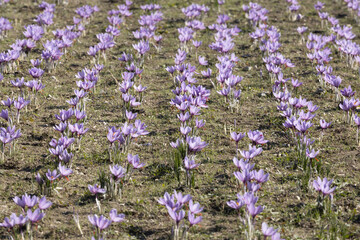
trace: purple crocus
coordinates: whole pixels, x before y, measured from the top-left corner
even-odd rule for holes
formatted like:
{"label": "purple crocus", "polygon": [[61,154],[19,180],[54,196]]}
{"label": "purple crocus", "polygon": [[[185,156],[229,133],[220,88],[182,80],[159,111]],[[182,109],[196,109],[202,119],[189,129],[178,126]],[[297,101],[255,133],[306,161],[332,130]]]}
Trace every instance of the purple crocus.
{"label": "purple crocus", "polygon": [[190,225],[189,227],[193,227],[192,226],[197,224],[201,222],[202,220],[202,216],[195,217],[194,213],[193,215],[189,210],[188,212],[188,218]]}
{"label": "purple crocus", "polygon": [[116,209],[112,209],[109,214],[110,215],[110,219],[114,222],[121,222],[125,220],[125,214],[118,214]]}
{"label": "purple crocus", "polygon": [[240,154],[246,159],[251,159],[257,156],[261,153],[263,149],[260,147],[261,148],[256,148],[256,146],[249,145],[249,151],[240,151]]}
{"label": "purple crocus", "polygon": [[199,58],[199,64],[203,66],[207,66],[208,65],[208,61],[204,58],[206,57],[200,56],[199,56],[198,60]]}
{"label": "purple crocus", "polygon": [[262,232],[265,238],[268,237],[270,237],[274,235],[278,230],[268,226],[269,225],[265,222],[263,222],[262,225],[261,230],[262,228]]}
{"label": "purple crocus", "polygon": [[202,212],[203,210],[203,206],[202,208],[198,202],[194,203],[192,199],[190,199],[189,202],[189,212],[193,214],[198,214]]}
{"label": "purple crocus", "polygon": [[46,197],[45,196],[41,198],[38,203],[39,209],[44,210],[48,208],[52,205],[52,202],[51,201],[47,201]]}
{"label": "purple crocus", "polygon": [[139,43],[135,44],[133,44],[133,48],[141,55],[143,55],[148,51],[150,50],[150,46],[148,41],[141,40]]}
{"label": "purple crocus", "polygon": [[92,225],[99,229],[101,231],[109,227],[112,222],[113,221],[109,220],[102,215],[99,218],[96,214],[94,215],[88,215],[88,219]]}
{"label": "purple crocus", "polygon": [[268,140],[265,140],[262,132],[257,130],[253,131],[249,131],[248,134],[249,139],[252,141],[254,146],[258,145],[259,144],[264,144],[268,142]]}
{"label": "purple crocus", "polygon": [[313,186],[316,191],[320,192],[325,196],[330,195],[331,198],[333,198],[333,192],[335,191],[336,187],[337,186],[330,188],[332,187],[330,187],[333,181],[332,179],[330,180],[329,181],[326,177],[323,179],[322,180],[319,176],[316,181],[315,179],[313,182]]}
{"label": "purple crocus", "polygon": [[263,183],[268,181],[269,177],[269,173],[264,173],[263,169],[258,170],[260,171],[253,171],[251,172],[252,176],[252,180],[253,179],[258,183]]}
{"label": "purple crocus", "polygon": [[325,120],[321,119],[320,121],[320,125],[322,129],[326,129],[329,128],[332,122],[327,123]]}
{"label": "purple crocus", "polygon": [[245,133],[241,133],[241,131],[238,135],[236,132],[231,132],[231,134],[230,134],[232,139],[236,142],[237,145],[239,141],[243,139],[246,135]]}
{"label": "purple crocus", "polygon": [[25,197],[24,195],[20,198],[16,196],[13,198],[13,201],[19,206],[24,209],[25,209],[26,204],[25,203]]}
{"label": "purple crocus", "polygon": [[194,159],[190,157],[189,159],[187,156],[185,156],[184,161],[184,165],[186,170],[191,170],[198,167],[201,164],[196,164]]}
{"label": "purple crocus", "polygon": [[6,218],[5,216],[4,221],[3,223],[0,223],[0,227],[10,228],[10,229],[14,227],[15,225],[15,219],[11,217],[10,216],[10,220],[7,216]]}
{"label": "purple crocus", "polygon": [[43,70],[39,68],[34,67],[29,70],[29,73],[33,78],[38,79],[36,78],[41,78],[41,77],[44,73],[44,71]]}
{"label": "purple crocus", "polygon": [[28,208],[27,213],[27,218],[33,223],[35,223],[41,220],[45,215],[45,213],[41,212],[40,213],[40,209],[33,210],[35,211],[33,213],[30,208],[29,210]]}
{"label": "purple crocus", "polygon": [[175,211],[171,208],[167,206],[167,209],[170,216],[176,223],[177,227],[179,223],[185,216],[185,211],[183,210],[178,211],[180,212]]}
{"label": "purple crocus", "polygon": [[181,204],[182,205],[189,201],[192,197],[188,194],[189,195],[184,195],[180,192],[176,192],[176,190],[174,190],[174,195],[177,200],[177,202]]}
{"label": "purple crocus", "polygon": [[88,185],[88,188],[91,193],[95,195],[97,195],[99,193],[103,194],[107,191],[105,189],[101,188],[96,184],[93,185],[95,186]]}
{"label": "purple crocus", "polygon": [[112,174],[115,178],[115,181],[117,181],[125,176],[126,172],[126,171],[122,166],[115,164],[117,165],[111,166],[109,166],[110,170]]}
{"label": "purple crocus", "polygon": [[140,163],[140,160],[138,155],[134,155],[134,156],[130,154],[128,154],[128,161],[131,165],[132,163],[132,165],[134,169],[138,169],[144,167],[145,165],[145,163]]}
{"label": "purple crocus", "polygon": [[257,206],[256,208],[254,203],[247,205],[247,209],[250,215],[254,218],[263,211],[263,207],[261,206]]}
{"label": "purple crocus", "polygon": [[39,199],[38,197],[34,195],[33,197],[32,195],[32,197],[26,194],[23,197],[23,199],[25,203],[26,206],[31,209],[32,208],[38,203]]}
{"label": "purple crocus", "polygon": [[55,180],[60,177],[60,174],[58,174],[56,169],[52,171],[51,172],[49,168],[48,171],[46,174],[46,176],[51,182]]}
{"label": "purple crocus", "polygon": [[61,165],[61,161],[59,164],[59,171],[61,176],[66,178],[68,181],[68,178],[67,177],[74,172],[69,168],[65,168],[67,167]]}
{"label": "purple crocus", "polygon": [[232,208],[235,209],[239,209],[245,204],[243,200],[239,198],[236,200],[231,200],[227,202],[227,205]]}
{"label": "purple crocus", "polygon": [[201,138],[199,137],[188,137],[187,136],[186,141],[188,144],[190,153],[191,152],[198,152],[200,151],[208,145],[206,142],[201,141]]}

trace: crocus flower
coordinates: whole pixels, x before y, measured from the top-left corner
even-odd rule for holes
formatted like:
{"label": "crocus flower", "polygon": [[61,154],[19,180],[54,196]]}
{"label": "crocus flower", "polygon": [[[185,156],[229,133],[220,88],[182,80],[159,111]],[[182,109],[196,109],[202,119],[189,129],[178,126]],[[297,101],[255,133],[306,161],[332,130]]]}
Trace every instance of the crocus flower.
{"label": "crocus flower", "polygon": [[175,196],[173,195],[171,195],[167,192],[165,192],[164,197],[157,200],[161,205],[166,206],[167,206],[174,209],[179,207],[180,205],[180,203],[175,203],[174,198],[175,200]]}
{"label": "crocus flower", "polygon": [[94,215],[88,215],[88,219],[92,225],[99,229],[101,231],[109,227],[112,221],[110,220],[109,220],[102,215],[99,218],[96,214]]}
{"label": "crocus flower", "polygon": [[261,206],[259,206],[255,207],[255,204],[249,204],[248,206],[247,204],[247,209],[249,213],[253,218],[257,215],[261,213],[263,211],[263,207]]}
{"label": "crocus flower", "polygon": [[61,165],[61,161],[59,164],[59,168],[58,166],[60,173],[60,174],[62,177],[66,177],[73,173],[73,171],[71,169],[67,168],[66,167]]}
{"label": "crocus flower", "polygon": [[235,177],[241,182],[245,184],[249,181],[251,180],[251,173],[247,170],[243,170],[245,171],[239,172],[240,171],[234,172]]}
{"label": "crocus flower", "polygon": [[15,225],[24,226],[28,220],[27,216],[24,216],[21,214],[18,216],[17,217],[15,213],[12,213],[10,217],[12,219],[15,221]]}
{"label": "crocus flower", "polygon": [[15,100],[14,103],[14,107],[19,111],[31,102],[29,100],[25,100],[21,97],[18,97],[18,100]]}
{"label": "crocus flower", "polygon": [[192,199],[190,199],[189,204],[189,212],[193,214],[198,214],[203,211],[203,206],[202,208],[198,202],[194,203],[193,203]]}
{"label": "crocus flower", "polygon": [[132,156],[134,155],[128,154],[128,159],[129,163],[133,165],[133,168],[137,169],[141,168],[145,166],[145,163],[140,163],[140,160],[138,155]]}
{"label": "crocus flower", "polygon": [[277,231],[277,230],[271,227],[270,228],[266,222],[263,222],[262,225],[262,232],[265,237],[268,237],[274,235]]}
{"label": "crocus flower", "polygon": [[320,121],[320,125],[322,129],[326,129],[329,128],[332,122],[327,123],[325,120],[321,119]]}
{"label": "crocus flower", "polygon": [[261,147],[259,148],[254,147],[256,146],[249,145],[249,151],[240,151],[240,154],[246,159],[251,159],[255,157],[260,154],[261,154],[261,153],[263,149]]}
{"label": "crocus flower", "polygon": [[39,205],[38,203],[39,209],[44,210],[48,208],[52,205],[52,202],[46,200],[46,197],[45,196],[43,197],[39,200]]}
{"label": "crocus flower", "polygon": [[286,240],[282,238],[281,239],[280,233],[276,233],[273,235],[272,236],[271,240]]}
{"label": "crocus flower", "polygon": [[332,185],[333,180],[327,180],[327,178],[321,179],[319,176],[316,181],[315,179],[313,182],[313,186],[316,191],[321,192],[324,196],[328,195],[332,198],[334,192],[336,188],[336,186],[332,188],[330,188],[331,183]]}
{"label": "crocus flower", "polygon": [[25,202],[25,196],[22,196],[22,198],[20,198],[16,196],[13,198],[13,200],[16,204],[24,209],[26,205]]}
{"label": "crocus flower", "polygon": [[29,70],[29,74],[34,78],[41,78],[41,77],[44,73],[44,71],[43,70],[39,68],[34,67]]}
{"label": "crocus flower", "polygon": [[315,158],[316,160],[316,156],[319,154],[319,151],[314,152],[316,151],[313,149],[310,151],[307,147],[306,152],[306,156],[311,159]]}
{"label": "crocus flower", "polygon": [[97,186],[99,185],[95,184],[94,186],[88,185],[88,188],[91,193],[95,195],[97,195],[99,193],[105,194],[104,193],[107,191],[104,189]]}
{"label": "crocus flower", "polygon": [[47,178],[51,181],[53,181],[57,179],[59,176],[60,178],[60,174],[58,174],[56,169],[52,171],[51,172],[49,168],[48,171],[46,174]]}
{"label": "crocus flower", "polygon": [[0,227],[11,228],[13,228],[15,225],[15,219],[10,217],[10,220],[7,216],[6,218],[5,216],[4,221],[3,223],[0,223]]}
{"label": "crocus flower", "polygon": [[116,209],[112,209],[109,214],[112,221],[115,222],[121,222],[125,220],[125,214],[117,214],[117,210]]}
{"label": "crocus flower", "polygon": [[188,219],[190,223],[190,227],[199,223],[202,221],[202,216],[194,217],[196,216],[189,211],[188,214]]}
{"label": "crocus flower", "polygon": [[238,169],[240,170],[240,169],[244,171],[245,170],[251,171],[254,168],[255,164],[250,164],[249,161],[244,161],[244,159],[242,159],[238,160],[235,156],[233,159],[233,162]]}
{"label": "crocus flower", "polygon": [[124,177],[126,173],[126,170],[121,166],[116,164],[117,165],[112,166],[109,166],[111,172],[115,178],[116,181],[119,180],[119,179]]}
{"label": "crocus flower", "polygon": [[237,195],[239,199],[242,199],[246,205],[254,204],[258,201],[258,197],[256,197],[255,198],[254,193],[250,192],[246,192],[243,196],[238,195],[240,194]]}
{"label": "crocus flower", "polygon": [[243,200],[239,198],[236,201],[232,200],[228,201],[227,204],[230,207],[234,209],[239,209],[245,204]]}
{"label": "crocus flower", "polygon": [[194,159],[192,158],[188,159],[190,158],[186,157],[185,156],[184,161],[185,169],[190,170],[191,170],[198,167],[201,164],[196,164]]}
{"label": "crocus flower", "polygon": [[24,202],[25,200],[25,204],[28,208],[32,208],[38,203],[39,199],[37,196],[32,196],[32,197],[26,194],[23,197]]}
{"label": "crocus flower", "polygon": [[167,206],[168,212],[170,216],[176,223],[177,226],[181,220],[185,217],[185,212],[184,210],[180,210],[179,212],[174,211],[172,208],[168,207]]}
{"label": "crocus flower", "polygon": [[187,136],[186,141],[188,144],[190,153],[191,152],[196,152],[200,151],[208,145],[206,142],[201,141],[201,138],[199,137],[188,137]]}
{"label": "crocus flower", "polygon": [[208,61],[204,58],[206,57],[200,56],[199,56],[198,60],[199,58],[199,64],[204,66],[208,65]]}
{"label": "crocus flower", "polygon": [[36,180],[39,185],[43,184],[44,182],[40,174],[38,172],[35,177]]}
{"label": "crocus flower", "polygon": [[200,121],[197,117],[195,120],[195,124],[198,129],[199,129],[203,127],[204,127],[205,123],[205,122],[202,118]]}
{"label": "crocus flower", "polygon": [[252,176],[252,179],[256,180],[258,184],[259,183],[263,183],[268,181],[269,177],[269,173],[265,174],[263,170],[263,169],[258,170],[260,171],[253,171],[251,172]]}
{"label": "crocus flower", "polygon": [[265,140],[262,132],[257,130],[253,131],[249,131],[248,134],[249,139],[253,142],[253,145],[262,144],[260,145],[267,143],[268,141],[269,140]]}
{"label": "crocus flower", "polygon": [[238,135],[236,132],[231,132],[231,138],[237,143],[247,135],[245,133],[241,133],[241,131]]}
{"label": "crocus flower", "polygon": [[189,195],[184,195],[180,192],[176,192],[176,190],[174,190],[174,195],[177,200],[178,203],[183,204],[184,204],[189,201],[192,197],[188,194]]}
{"label": "crocus flower", "polygon": [[41,220],[45,215],[45,213],[40,212],[40,209],[36,209],[33,213],[30,208],[29,210],[28,208],[27,213],[27,218],[33,223],[35,223]]}
{"label": "crocus flower", "polygon": [[0,114],[0,117],[7,121],[9,121],[9,113],[7,109],[3,110],[2,110]]}

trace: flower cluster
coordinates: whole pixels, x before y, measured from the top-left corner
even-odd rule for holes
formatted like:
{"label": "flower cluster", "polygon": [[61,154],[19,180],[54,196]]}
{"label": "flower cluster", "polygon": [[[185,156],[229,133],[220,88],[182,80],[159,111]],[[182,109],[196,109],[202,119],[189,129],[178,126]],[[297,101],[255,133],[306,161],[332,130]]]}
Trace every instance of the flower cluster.
{"label": "flower cluster", "polygon": [[95,232],[95,236],[91,238],[93,239],[104,239],[102,238],[106,235],[103,232],[103,230],[107,229],[111,224],[113,222],[123,222],[125,219],[125,214],[118,214],[116,209],[112,209],[109,213],[110,219],[108,219],[102,215],[101,216],[95,215],[97,214],[92,215],[88,215],[88,219],[89,221],[94,227],[96,231]]}
{"label": "flower cluster", "polygon": [[44,197],[40,198],[34,195],[32,196],[26,194],[26,192],[24,196],[18,197],[14,197],[13,200],[16,204],[22,208],[22,213],[17,216],[15,212],[11,214],[10,218],[6,217],[5,218],[3,223],[0,223],[0,227],[3,227],[12,230],[13,236],[17,240],[21,235],[23,239],[27,231],[29,238],[33,238],[33,226],[35,226],[43,219],[45,215],[44,210],[48,209],[53,203],[49,201]]}
{"label": "flower cluster", "polygon": [[[176,192],[175,189],[173,196],[166,192],[163,198],[159,198],[158,201],[161,205],[165,206],[170,216],[174,220],[175,224],[173,230],[173,234],[172,239],[178,240],[179,239],[184,239],[184,238],[191,227],[201,222],[202,220],[202,216],[195,216],[202,213],[203,209],[198,202],[194,203],[190,195],[184,195],[180,192]],[[189,206],[188,217],[189,225],[188,227],[182,222],[186,215],[186,212],[182,208],[189,202],[188,208]]]}

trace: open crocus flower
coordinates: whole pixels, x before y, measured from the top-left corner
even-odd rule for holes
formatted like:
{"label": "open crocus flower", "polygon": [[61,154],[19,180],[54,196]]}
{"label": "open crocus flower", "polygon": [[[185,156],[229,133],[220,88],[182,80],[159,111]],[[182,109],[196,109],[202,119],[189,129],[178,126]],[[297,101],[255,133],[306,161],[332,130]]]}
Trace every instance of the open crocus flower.
{"label": "open crocus flower", "polygon": [[322,129],[326,129],[329,128],[332,122],[327,123],[325,120],[321,119],[320,121],[320,125]]}
{"label": "open crocus flower", "polygon": [[88,185],[88,188],[89,190],[92,194],[97,195],[99,193],[103,194],[107,191],[104,189],[97,186],[99,185],[95,184],[93,185],[95,186]]}
{"label": "open crocus flower", "polygon": [[124,177],[126,173],[126,170],[122,167],[121,166],[116,164],[117,165],[109,166],[109,167],[112,174],[115,178],[115,182],[116,181]]}
{"label": "open crocus flower", "polygon": [[274,235],[277,231],[278,230],[271,227],[270,228],[266,222],[263,222],[262,225],[262,232],[265,238],[266,237],[270,237]]}
{"label": "open crocus flower", "polygon": [[324,179],[321,179],[319,176],[316,181],[315,179],[313,182],[313,186],[316,191],[320,192],[325,196],[330,195],[330,198],[334,197],[333,196],[333,192],[335,191],[336,187],[336,186],[331,188],[330,185],[332,184],[333,180],[329,180],[325,177]]}
{"label": "open crocus flower", "polygon": [[206,142],[203,141],[202,142],[200,137],[188,137],[187,136],[186,141],[188,144],[190,153],[191,152],[198,152],[200,151],[208,145]]}
{"label": "open crocus flower", "polygon": [[255,207],[255,204],[249,204],[248,206],[247,204],[247,209],[250,215],[254,218],[263,211],[263,207],[261,206],[259,206]]}
{"label": "open crocus flower", "polygon": [[262,144],[260,145],[267,143],[268,141],[269,140],[265,140],[262,132],[257,130],[253,131],[249,131],[248,134],[249,139],[253,142],[253,145]]}
{"label": "open crocus flower", "polygon": [[180,192],[176,192],[176,190],[174,190],[174,195],[177,200],[177,202],[183,205],[184,204],[188,202],[192,197],[188,194],[189,195],[184,195]]}
{"label": "open crocus flower", "polygon": [[46,172],[46,177],[51,181],[53,181],[57,179],[59,176],[60,178],[60,174],[58,174],[56,169],[52,171],[51,172],[49,168],[47,174]]}
{"label": "open crocus flower", "polygon": [[188,218],[190,225],[190,227],[199,223],[202,221],[202,216],[194,217],[196,216],[189,211],[188,214]]}
{"label": "open crocus flower", "polygon": [[306,156],[311,159],[315,159],[314,158],[316,159],[316,157],[319,153],[319,151],[314,152],[316,151],[313,149],[310,151],[307,147],[306,152]]}
{"label": "open crocus flower", "polygon": [[67,167],[61,165],[61,163],[59,163],[59,168],[58,166],[61,176],[67,178],[67,176],[68,176],[74,172],[70,169],[69,168],[65,168]]}
{"label": "open crocus flower", "polygon": [[198,167],[201,164],[196,164],[194,159],[192,158],[188,159],[190,158],[186,157],[185,156],[184,161],[185,169],[190,170],[191,170]]}
{"label": "open crocus flower", "polygon": [[88,219],[92,225],[99,229],[101,231],[109,227],[112,222],[112,221],[108,219],[102,215],[100,217],[95,214],[96,215],[90,215],[89,214]]}
{"label": "open crocus flower", "polygon": [[52,205],[52,202],[51,201],[47,201],[46,197],[45,196],[43,197],[39,200],[39,205],[38,203],[39,209],[44,210],[48,208]]}
{"label": "open crocus flower", "polygon": [[125,220],[125,214],[117,214],[117,210],[116,209],[112,209],[109,214],[112,221],[115,222],[121,222]]}
{"label": "open crocus flower", "polygon": [[141,168],[145,166],[145,163],[140,163],[140,160],[138,155],[134,155],[134,156],[130,154],[128,154],[128,159],[129,163],[133,165],[133,168],[137,169]]}
{"label": "open crocus flower", "polygon": [[249,161],[244,161],[244,159],[242,159],[238,160],[235,156],[233,159],[233,162],[238,169],[240,170],[240,169],[244,171],[244,170],[248,170],[249,171],[253,169],[255,165],[256,164],[250,164]]}
{"label": "open crocus flower", "polygon": [[192,199],[190,199],[189,204],[189,212],[191,212],[193,214],[198,214],[202,212],[203,210],[203,206],[202,208],[198,202],[194,203]]}
{"label": "open crocus flower", "polygon": [[251,159],[257,156],[261,153],[263,149],[261,147],[259,148],[254,147],[256,146],[249,145],[249,151],[240,151],[240,154],[246,159]]}
{"label": "open crocus flower", "polygon": [[185,212],[184,210],[176,211],[169,207],[167,207],[168,211],[169,214],[171,218],[175,221],[177,226],[178,226],[179,222],[185,217]]}
{"label": "open crocus flower", "polygon": [[236,132],[231,132],[231,138],[237,143],[247,135],[245,133],[241,133],[241,131],[238,135]]}
{"label": "open crocus flower", "polygon": [[227,205],[232,208],[235,209],[239,209],[245,204],[243,200],[239,198],[236,200],[231,200],[227,202]]}
{"label": "open crocus flower", "polygon": [[260,171],[253,171],[251,172],[252,176],[252,180],[253,179],[258,183],[264,183],[268,181],[269,177],[269,173],[264,173],[263,169],[258,170]]}
{"label": "open crocus flower", "polygon": [[30,209],[27,212],[27,218],[33,223],[35,223],[41,220],[45,215],[45,213],[40,212],[40,209],[36,209],[33,213]]}

